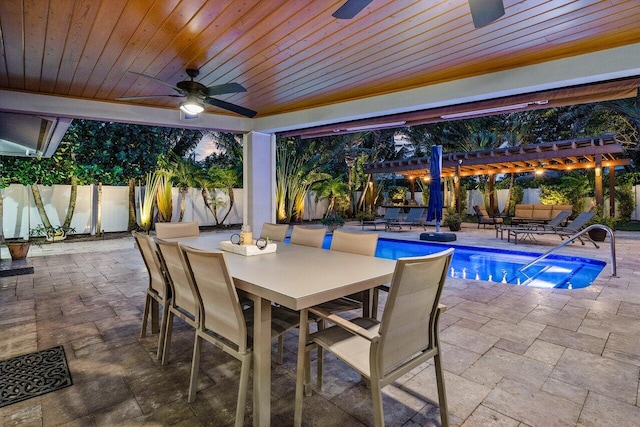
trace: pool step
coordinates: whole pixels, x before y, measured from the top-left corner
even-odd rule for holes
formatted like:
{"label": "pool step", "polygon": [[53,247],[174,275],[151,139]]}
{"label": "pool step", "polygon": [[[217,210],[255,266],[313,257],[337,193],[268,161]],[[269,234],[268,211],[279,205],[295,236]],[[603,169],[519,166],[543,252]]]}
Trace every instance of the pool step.
{"label": "pool step", "polygon": [[521,286],[530,286],[544,288],[563,288],[581,268],[579,265],[575,268],[569,269],[565,267],[549,266],[545,266],[535,274],[531,276],[525,276],[525,280],[520,283]]}

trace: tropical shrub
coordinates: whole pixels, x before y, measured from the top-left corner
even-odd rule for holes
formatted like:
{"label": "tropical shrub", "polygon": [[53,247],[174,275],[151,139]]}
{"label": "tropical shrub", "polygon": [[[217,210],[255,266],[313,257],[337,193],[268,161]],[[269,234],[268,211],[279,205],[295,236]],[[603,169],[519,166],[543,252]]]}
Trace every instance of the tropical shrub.
{"label": "tropical shrub", "polygon": [[170,222],[171,220],[173,210],[172,199],[172,186],[170,173],[163,170],[154,172],[158,175],[157,191],[156,194],[157,212],[157,220],[160,222]]}
{"label": "tropical shrub", "polygon": [[140,191],[139,196],[140,215],[139,222],[140,228],[147,232],[151,227],[155,203],[155,197],[157,192],[158,186],[159,175],[152,173],[147,173],[146,178],[145,191]]}
{"label": "tropical shrub", "polygon": [[390,186],[388,189],[388,195],[389,199],[392,204],[402,204],[406,198],[407,187],[401,186]]}

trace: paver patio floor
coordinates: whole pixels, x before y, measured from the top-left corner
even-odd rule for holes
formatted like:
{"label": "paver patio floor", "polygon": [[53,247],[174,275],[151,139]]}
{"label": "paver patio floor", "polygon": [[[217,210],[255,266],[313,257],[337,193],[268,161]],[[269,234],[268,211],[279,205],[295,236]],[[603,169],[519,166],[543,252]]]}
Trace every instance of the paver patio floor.
{"label": "paver patio floor", "polygon": [[[612,277],[609,263],[591,287],[574,290],[550,290],[449,278],[441,301],[449,307],[440,322],[447,394],[452,424],[464,426],[636,426],[640,417],[638,402],[640,354],[640,233],[616,232],[618,277]],[[0,359],[63,344],[74,384],[67,388],[0,409],[0,426],[217,425],[233,425],[239,363],[208,344],[204,347],[197,401],[187,404],[187,389],[194,332],[176,319],[170,364],[162,366],[154,359],[158,335],[139,337],[147,274],[131,237],[125,239],[32,246],[30,257],[35,274],[0,278]],[[323,391],[305,399],[304,426],[360,426],[373,424],[369,391],[356,374],[328,356]],[[425,364],[384,389],[385,418],[389,426],[439,425],[435,376],[432,364]],[[284,365],[273,364],[272,387],[272,426],[292,425],[297,335],[290,332],[285,341]],[[475,224],[465,224],[455,244],[544,252],[559,242],[556,236],[544,236],[537,245],[514,245],[496,238],[493,229],[477,230]],[[606,241],[599,249],[575,244],[561,251],[609,261],[609,246]],[[412,232],[380,233],[386,236],[416,240],[421,230]],[[248,396],[246,425],[252,424],[252,398]]]}

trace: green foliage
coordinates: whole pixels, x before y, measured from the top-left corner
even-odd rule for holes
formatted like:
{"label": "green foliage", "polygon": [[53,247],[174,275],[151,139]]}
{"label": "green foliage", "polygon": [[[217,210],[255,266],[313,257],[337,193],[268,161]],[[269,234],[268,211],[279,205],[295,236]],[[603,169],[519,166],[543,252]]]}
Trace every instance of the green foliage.
{"label": "green foliage", "polygon": [[29,237],[47,237],[52,238],[53,236],[62,234],[67,235],[75,233],[76,229],[73,227],[68,227],[60,225],[53,227],[46,227],[39,223],[36,227],[30,228],[29,233]]}
{"label": "green foliage", "polygon": [[404,186],[388,186],[388,198],[392,204],[401,204],[405,201],[408,188]]}
{"label": "green foliage", "polygon": [[72,123],[65,136],[73,145],[73,153],[79,169],[78,176],[81,182],[90,183],[101,183],[109,185],[124,185],[131,178],[137,179],[156,169],[159,157],[171,149],[177,138],[176,134],[166,128],[127,124],[77,120]]}
{"label": "green foliage", "polygon": [[593,208],[592,211],[595,215],[591,219],[588,224],[590,225],[595,224],[599,224],[604,225],[614,230],[616,226],[617,220],[613,217],[608,216],[610,215],[605,214],[604,210],[602,206],[598,205]]}
{"label": "green foliage", "polygon": [[329,199],[329,201],[325,215],[329,215],[334,212],[336,204],[336,200],[348,195],[349,186],[343,182],[341,178],[330,178],[313,184],[311,188],[312,190],[316,191],[316,201],[324,199]]}
{"label": "green foliage", "polygon": [[171,220],[173,209],[172,200],[172,196],[171,173],[165,170],[157,170],[154,174],[158,175],[158,179],[156,197],[157,210],[158,210],[157,216],[159,222],[170,222]]}
{"label": "green foliage", "polygon": [[571,200],[569,195],[567,193],[566,189],[559,187],[561,186],[542,185],[540,187],[541,192],[540,193],[539,199],[542,204],[551,205],[562,204],[560,205],[571,204]]}
{"label": "green foliage", "polygon": [[373,212],[359,212],[355,215],[355,219],[360,222],[365,221],[370,221],[375,220],[376,216],[377,215]]}
{"label": "green foliage", "polygon": [[463,215],[458,213],[454,208],[448,207],[445,212],[446,212],[441,225],[449,227],[453,231],[457,231],[459,230],[464,219]]}
{"label": "green foliage", "polygon": [[620,221],[625,222],[629,221],[633,212],[635,209],[635,203],[633,187],[633,181],[630,179],[618,179],[619,184],[615,193],[615,198],[618,203],[618,212]]}
{"label": "green foliage", "polygon": [[321,219],[321,223],[326,226],[342,226],[346,223],[343,217],[339,215],[335,214],[328,214],[328,215]]}
{"label": "green foliage", "polygon": [[[573,216],[585,211],[585,198],[591,196],[593,192],[594,185],[590,179],[588,174],[582,171],[573,171],[561,177],[560,189],[573,207]],[[561,204],[568,204],[566,203],[558,203]]]}
{"label": "green foliage", "polygon": [[148,231],[151,227],[154,208],[154,204],[158,186],[160,175],[149,172],[147,175],[144,196],[142,191],[140,192],[139,199],[140,212],[139,225],[144,231]]}
{"label": "green foliage", "polygon": [[300,221],[304,218],[305,200],[309,190],[314,183],[331,178],[330,174],[321,172],[320,164],[321,156],[314,152],[314,144],[299,139],[283,140],[277,148],[276,173],[276,214],[278,222],[290,222],[295,219]]}

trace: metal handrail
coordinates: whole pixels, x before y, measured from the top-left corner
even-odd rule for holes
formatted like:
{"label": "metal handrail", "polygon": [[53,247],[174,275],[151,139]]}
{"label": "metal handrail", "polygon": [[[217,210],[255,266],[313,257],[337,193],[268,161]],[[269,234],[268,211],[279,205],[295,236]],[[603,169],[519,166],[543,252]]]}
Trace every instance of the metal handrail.
{"label": "metal handrail", "polygon": [[521,272],[542,260],[550,254],[579,238],[590,230],[595,229],[605,230],[610,238],[610,251],[612,272],[611,277],[617,277],[617,269],[615,249],[615,237],[612,229],[601,224],[593,224],[582,230],[560,244],[541,255],[528,264],[517,270]]}

